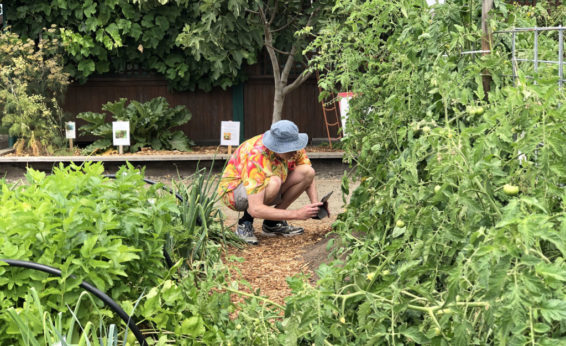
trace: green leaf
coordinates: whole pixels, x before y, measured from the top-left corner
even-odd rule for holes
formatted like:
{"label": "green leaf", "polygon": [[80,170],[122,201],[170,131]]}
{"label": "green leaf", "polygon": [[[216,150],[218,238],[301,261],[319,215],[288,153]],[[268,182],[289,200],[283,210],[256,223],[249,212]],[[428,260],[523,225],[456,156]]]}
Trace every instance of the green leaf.
{"label": "green leaf", "polygon": [[193,337],[197,337],[205,333],[206,330],[204,326],[204,322],[201,316],[193,316],[189,318],[184,320],[181,324],[181,331],[183,334],[187,334],[192,336]]}
{"label": "green leaf", "polygon": [[94,247],[95,246],[98,239],[98,235],[93,235],[88,237],[81,248],[80,252],[82,256],[86,258],[90,258],[91,256],[91,252]]}
{"label": "green leaf", "polygon": [[420,331],[419,331],[417,327],[410,327],[408,328],[399,330],[399,333],[403,335],[409,339],[408,342],[411,343],[422,344],[420,345],[425,344],[429,342],[429,339]]}
{"label": "green leaf", "polygon": [[122,44],[121,35],[120,37],[119,29],[116,23],[112,23],[106,27],[105,30],[110,36],[113,39],[114,43],[113,47],[120,47]]}
{"label": "green leaf", "polygon": [[549,264],[541,262],[535,266],[536,273],[546,278],[550,278],[561,281],[566,281],[566,270],[559,266],[554,264]]}
{"label": "green leaf", "polygon": [[541,314],[547,322],[557,321],[561,321],[566,319],[566,301],[555,299],[544,300],[540,309]]}
{"label": "green leaf", "polygon": [[93,72],[95,71],[95,64],[93,60],[89,59],[85,60],[82,60],[79,64],[77,68],[79,71],[83,72],[83,75],[88,75]]}

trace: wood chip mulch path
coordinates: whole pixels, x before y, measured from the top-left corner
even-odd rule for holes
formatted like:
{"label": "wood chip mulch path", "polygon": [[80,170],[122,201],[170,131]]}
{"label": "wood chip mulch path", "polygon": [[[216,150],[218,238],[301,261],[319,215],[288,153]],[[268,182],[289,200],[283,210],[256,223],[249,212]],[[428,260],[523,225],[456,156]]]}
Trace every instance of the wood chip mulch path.
{"label": "wood chip mulch path", "polygon": [[[240,285],[239,290],[249,293],[253,293],[259,288],[259,294],[279,304],[284,306],[284,299],[292,293],[285,279],[300,273],[312,278],[313,274],[311,263],[305,261],[303,257],[305,251],[313,245],[324,240],[326,234],[331,231],[331,222],[323,222],[311,220],[292,222],[296,226],[300,226],[305,229],[305,233],[299,236],[289,237],[276,236],[272,237],[265,236],[261,231],[261,223],[254,223],[255,234],[259,241],[259,245],[249,245],[242,249],[229,248],[224,256],[224,261],[230,268],[233,280],[246,280],[251,287]],[[233,301],[238,304],[244,301],[245,297],[232,295]],[[243,261],[236,261],[229,259],[234,256],[243,259]],[[320,255],[326,257],[326,253]]]}

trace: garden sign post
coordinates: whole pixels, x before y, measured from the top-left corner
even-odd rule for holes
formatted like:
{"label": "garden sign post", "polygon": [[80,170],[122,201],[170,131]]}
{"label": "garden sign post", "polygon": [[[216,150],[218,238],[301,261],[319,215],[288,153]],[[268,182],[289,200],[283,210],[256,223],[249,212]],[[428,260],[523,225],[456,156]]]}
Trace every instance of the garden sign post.
{"label": "garden sign post", "polygon": [[113,145],[118,146],[119,154],[123,154],[123,146],[130,146],[130,127],[129,121],[116,121],[112,123],[113,135]]}
{"label": "garden sign post", "polygon": [[222,121],[221,124],[221,132],[220,130],[221,135],[220,144],[223,146],[228,145],[228,155],[231,155],[232,145],[239,146],[240,128],[240,122],[234,121]]}
{"label": "garden sign post", "polygon": [[73,147],[73,141],[76,137],[76,126],[75,122],[66,122],[65,125],[65,134],[67,139],[69,139],[69,147],[72,151]]}

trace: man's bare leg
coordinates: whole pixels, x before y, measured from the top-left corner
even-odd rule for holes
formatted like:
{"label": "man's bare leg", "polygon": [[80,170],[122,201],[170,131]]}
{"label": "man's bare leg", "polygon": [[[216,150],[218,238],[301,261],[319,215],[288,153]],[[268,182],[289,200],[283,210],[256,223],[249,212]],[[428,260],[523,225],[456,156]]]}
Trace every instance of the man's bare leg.
{"label": "man's bare leg", "polygon": [[274,177],[270,177],[268,185],[265,190],[264,203],[264,204],[269,205],[273,205],[274,202],[276,202],[280,195],[282,187],[282,183],[280,178],[277,176],[272,176]]}
{"label": "man's bare leg", "polygon": [[312,183],[315,176],[315,170],[309,165],[300,165],[290,172],[286,180],[281,187],[282,201],[274,207],[281,209],[287,209],[301,194],[307,190]]}

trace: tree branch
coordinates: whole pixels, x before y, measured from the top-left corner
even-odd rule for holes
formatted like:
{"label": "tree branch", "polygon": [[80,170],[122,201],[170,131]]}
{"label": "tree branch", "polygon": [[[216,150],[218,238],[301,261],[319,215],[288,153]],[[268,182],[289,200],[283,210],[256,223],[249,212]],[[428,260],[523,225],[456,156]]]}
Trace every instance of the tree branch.
{"label": "tree branch", "polygon": [[288,94],[297,88],[304,82],[310,78],[312,74],[312,71],[307,71],[309,72],[304,72],[290,84],[285,87],[282,94],[286,95]]}
{"label": "tree branch", "polygon": [[279,1],[277,0],[275,2],[273,11],[271,13],[271,17],[268,24],[271,25],[273,22],[277,14],[278,10]]}
{"label": "tree branch", "polygon": [[259,8],[259,12],[258,10],[263,26],[268,25],[267,19],[264,11],[263,10],[263,6],[262,8],[260,4]]}
{"label": "tree branch", "polygon": [[260,5],[259,9],[261,18],[263,22],[264,32],[265,37],[264,42],[271,61],[275,82],[276,86],[280,81],[281,76],[280,75],[280,69],[276,54],[273,45],[273,41],[272,34],[270,30],[270,26],[266,19],[265,14],[262,7]]}
{"label": "tree branch", "polygon": [[257,15],[261,14],[260,13],[259,11],[255,11],[251,10],[248,8],[244,9],[245,12],[251,13]]}
{"label": "tree branch", "polygon": [[[284,55],[289,55],[290,53],[291,52],[282,51],[272,46],[270,46],[268,47],[272,49],[276,52]],[[267,43],[266,46],[267,48]]]}
{"label": "tree branch", "polygon": [[[283,90],[283,94],[285,95],[297,88],[301,84],[308,78],[309,78],[312,72],[303,73],[292,83],[289,85],[285,85],[287,84],[289,74],[295,61],[294,56],[296,53],[296,49],[297,49],[295,44],[293,44],[290,54],[287,59],[284,69],[281,76],[281,80],[284,82],[285,86]],[[305,26],[310,26],[315,12],[314,10],[310,15]]]}
{"label": "tree branch", "polygon": [[288,77],[292,68],[294,64],[295,59],[294,56],[296,52],[296,46],[294,43],[285,63],[283,70],[281,74],[281,80],[285,86],[286,84],[287,86]]}
{"label": "tree branch", "polygon": [[271,31],[273,32],[277,32],[285,29],[294,23],[295,19],[294,17],[291,21],[279,28],[274,30]]}

